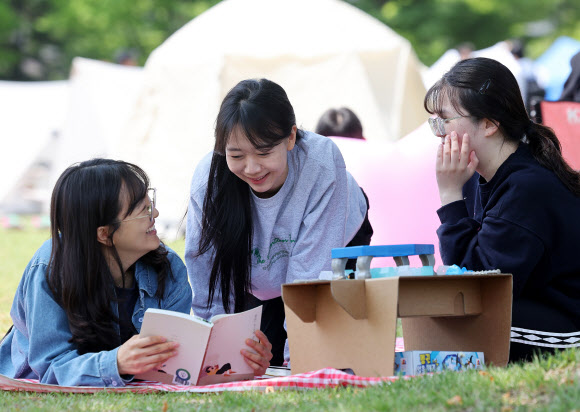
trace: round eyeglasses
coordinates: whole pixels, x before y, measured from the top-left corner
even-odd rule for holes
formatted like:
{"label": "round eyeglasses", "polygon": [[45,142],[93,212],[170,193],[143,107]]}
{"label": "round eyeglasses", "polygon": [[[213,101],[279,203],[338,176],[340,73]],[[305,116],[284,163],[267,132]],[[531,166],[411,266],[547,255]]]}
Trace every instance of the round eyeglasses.
{"label": "round eyeglasses", "polygon": [[124,219],[120,221],[123,222],[149,217],[151,222],[153,222],[153,211],[155,210],[156,198],[156,188],[149,188],[147,191],[150,202],[148,206],[147,207],[147,214],[135,217]]}
{"label": "round eyeglasses", "polygon": [[445,124],[453,120],[463,117],[471,117],[469,116],[460,116],[462,115],[454,117],[449,118],[433,117],[429,118],[428,121],[432,132],[435,136],[442,137],[446,135]]}

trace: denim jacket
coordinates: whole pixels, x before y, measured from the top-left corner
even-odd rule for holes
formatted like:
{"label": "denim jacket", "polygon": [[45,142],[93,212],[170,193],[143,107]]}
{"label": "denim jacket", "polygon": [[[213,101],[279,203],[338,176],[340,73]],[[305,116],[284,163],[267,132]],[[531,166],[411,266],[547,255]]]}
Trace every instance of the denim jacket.
{"label": "denim jacket", "polygon": [[[75,345],[69,342],[72,336],[65,311],[55,300],[46,280],[46,273],[51,251],[51,240],[43,244],[33,257],[26,268],[16,292],[11,311],[14,326],[0,345],[0,373],[13,378],[37,379],[42,383],[66,386],[99,386],[116,387],[123,386],[128,382],[119,375],[117,364],[117,349],[80,355]],[[192,293],[188,280],[185,265],[175,252],[167,248],[174,280],[168,279],[164,298],[160,301],[154,296],[157,289],[157,274],[152,268],[139,261],[135,264],[135,280],[140,293],[133,313],[132,320],[136,330],[140,331],[144,313],[149,308],[160,308],[189,314],[192,301]],[[117,315],[117,305],[113,303],[113,311]]]}

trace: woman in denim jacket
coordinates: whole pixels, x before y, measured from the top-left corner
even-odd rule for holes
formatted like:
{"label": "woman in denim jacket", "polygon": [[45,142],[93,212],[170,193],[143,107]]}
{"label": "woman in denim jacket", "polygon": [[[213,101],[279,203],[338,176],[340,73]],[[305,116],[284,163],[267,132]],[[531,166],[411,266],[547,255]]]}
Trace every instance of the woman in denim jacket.
{"label": "woman in denim jacket", "polygon": [[160,336],[142,338],[138,335],[145,310],[151,307],[190,313],[192,296],[184,264],[176,254],[161,243],[156,233],[154,219],[160,214],[155,207],[154,189],[150,189],[147,175],[137,166],[121,161],[94,159],[69,167],[60,177],[53,191],[51,202],[51,238],[40,247],[26,268],[17,290],[11,311],[14,326],[0,345],[0,373],[15,378],[37,379],[42,383],[64,385],[123,386],[137,374],[153,369],[177,353],[176,345]]}

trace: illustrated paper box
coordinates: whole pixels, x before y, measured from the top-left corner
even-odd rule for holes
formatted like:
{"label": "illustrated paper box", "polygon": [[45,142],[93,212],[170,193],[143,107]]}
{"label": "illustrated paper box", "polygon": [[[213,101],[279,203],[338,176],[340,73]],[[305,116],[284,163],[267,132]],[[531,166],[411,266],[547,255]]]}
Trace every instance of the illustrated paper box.
{"label": "illustrated paper box", "polygon": [[437,372],[449,370],[456,371],[461,371],[471,369],[482,369],[484,365],[484,355],[482,352],[448,351],[424,351],[407,351],[395,353],[395,363],[394,372],[398,375],[415,375],[432,372]]}
{"label": "illustrated paper box", "polygon": [[402,318],[405,350],[460,351],[483,352],[488,365],[506,366],[509,354],[512,296],[512,276],[508,274],[491,275],[412,276],[372,279],[327,280],[283,285],[282,294],[285,305],[292,374],[300,373],[331,367],[339,369],[350,368],[359,376],[394,376],[396,327],[397,317]]}

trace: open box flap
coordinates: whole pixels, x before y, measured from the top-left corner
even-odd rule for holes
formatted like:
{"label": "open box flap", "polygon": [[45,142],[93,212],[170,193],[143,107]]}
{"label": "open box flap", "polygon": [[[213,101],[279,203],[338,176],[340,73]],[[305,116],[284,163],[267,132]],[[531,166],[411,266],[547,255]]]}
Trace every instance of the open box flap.
{"label": "open box flap", "polygon": [[348,280],[319,281],[298,283],[288,285],[284,285],[282,292],[283,302],[304,322],[314,322],[316,319],[316,301],[317,287],[330,284],[331,293],[334,300],[354,319],[366,319],[366,303],[365,280]]}
{"label": "open box flap", "polygon": [[325,285],[329,283],[329,281],[318,281],[316,282],[303,282],[283,285],[282,290],[282,298],[285,305],[300,318],[301,321],[307,323],[313,323],[316,319],[317,286],[321,285]]}
{"label": "open box flap", "polygon": [[361,279],[362,280],[336,280],[331,282],[331,292],[334,299],[341,307],[355,319],[364,319],[367,317],[366,310],[365,280]]}

